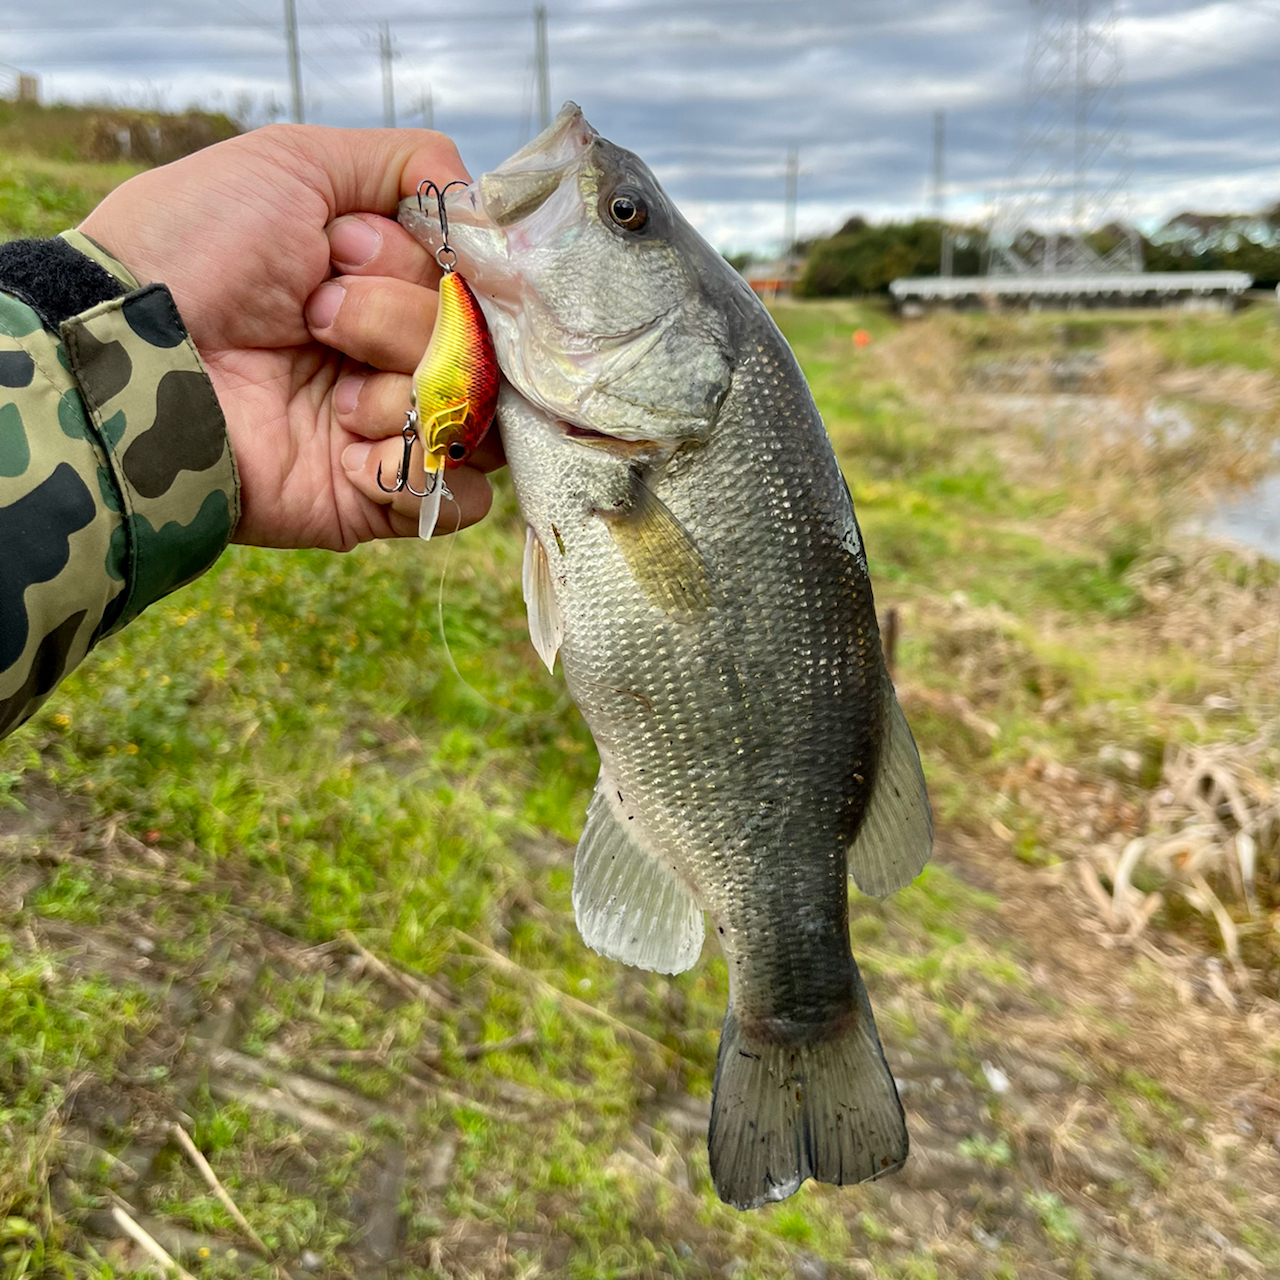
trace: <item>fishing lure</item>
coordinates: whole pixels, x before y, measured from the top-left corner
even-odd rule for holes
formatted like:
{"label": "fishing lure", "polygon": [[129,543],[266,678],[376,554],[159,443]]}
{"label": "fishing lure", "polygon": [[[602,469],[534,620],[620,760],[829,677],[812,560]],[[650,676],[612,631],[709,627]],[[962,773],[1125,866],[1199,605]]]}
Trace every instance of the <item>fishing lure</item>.
{"label": "fishing lure", "polygon": [[[459,179],[440,188],[426,179],[417,188],[420,209],[424,194],[435,194],[443,243],[434,256],[442,271],[439,308],[429,344],[413,376],[412,400],[402,432],[404,452],[392,487],[382,484],[380,467],[376,483],[386,493],[405,491],[422,498],[418,536],[429,540],[437,523],[442,498],[453,498],[445,482],[445,469],[463,466],[493,421],[499,386],[499,368],[486,320],[470,287],[456,271],[456,254],[449,244],[444,194],[454,185],[468,185]],[[408,475],[414,442],[422,445],[425,482],[423,491],[413,489]]]}

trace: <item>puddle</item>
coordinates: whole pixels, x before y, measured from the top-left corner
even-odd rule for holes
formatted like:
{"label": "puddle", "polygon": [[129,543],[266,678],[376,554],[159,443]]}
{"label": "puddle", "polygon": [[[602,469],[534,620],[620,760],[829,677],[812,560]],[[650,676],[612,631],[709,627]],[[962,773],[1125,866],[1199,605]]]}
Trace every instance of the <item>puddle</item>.
{"label": "puddle", "polygon": [[1211,511],[1194,522],[1190,529],[1199,535],[1228,540],[1258,550],[1271,559],[1280,561],[1280,472],[1274,472],[1266,477],[1250,490],[1228,501],[1221,502]]}

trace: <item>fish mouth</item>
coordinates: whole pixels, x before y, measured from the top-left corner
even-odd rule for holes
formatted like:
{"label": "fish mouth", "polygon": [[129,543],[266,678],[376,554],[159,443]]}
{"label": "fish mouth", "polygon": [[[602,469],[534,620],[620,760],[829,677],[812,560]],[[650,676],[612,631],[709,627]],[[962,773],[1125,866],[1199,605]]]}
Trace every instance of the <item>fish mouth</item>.
{"label": "fish mouth", "polygon": [[465,189],[449,199],[448,219],[456,225],[485,229],[506,228],[529,217],[546,202],[600,136],[586,121],[577,103],[566,102],[551,125],[494,170],[487,172]]}
{"label": "fish mouth", "polygon": [[549,126],[500,165],[492,173],[505,173],[521,169],[542,168],[567,162],[574,159],[593,142],[599,138],[599,134],[585,121],[580,105],[568,99]]}

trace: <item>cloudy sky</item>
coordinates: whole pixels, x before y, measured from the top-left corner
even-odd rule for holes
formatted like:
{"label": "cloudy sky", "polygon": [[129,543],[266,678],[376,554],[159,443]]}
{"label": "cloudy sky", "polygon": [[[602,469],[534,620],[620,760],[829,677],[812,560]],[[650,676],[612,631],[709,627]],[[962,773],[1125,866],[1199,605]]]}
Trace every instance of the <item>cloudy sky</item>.
{"label": "cloudy sky", "polygon": [[[946,199],[949,215],[977,220],[1000,195],[1015,147],[1034,12],[1029,0],[547,0],[553,108],[572,96],[602,133],[642,155],[705,234],[722,249],[774,249],[782,239],[785,154],[799,150],[799,233],[830,230],[849,215],[909,216],[929,210],[934,112],[946,111]],[[1148,227],[1181,210],[1257,209],[1280,198],[1280,0],[1117,0],[1114,32],[1123,63],[1132,213]],[[473,173],[492,166],[536,130],[533,5],[497,0],[298,0],[307,120],[330,125],[371,126],[383,122],[378,23],[391,24],[398,122],[417,124],[429,91],[436,126],[453,135]],[[0,63],[39,74],[45,98],[251,110],[258,121],[290,102],[280,0],[133,0],[126,8],[91,0],[0,0]],[[1096,14],[1112,12],[1107,0],[1092,0]]]}

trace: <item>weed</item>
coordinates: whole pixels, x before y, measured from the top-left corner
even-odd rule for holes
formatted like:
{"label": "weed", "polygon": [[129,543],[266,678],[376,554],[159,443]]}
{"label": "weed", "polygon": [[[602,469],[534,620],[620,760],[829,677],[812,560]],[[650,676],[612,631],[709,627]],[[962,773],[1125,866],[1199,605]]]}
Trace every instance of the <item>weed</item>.
{"label": "weed", "polygon": [[1003,1137],[992,1139],[980,1134],[972,1137],[961,1139],[957,1146],[959,1153],[969,1158],[978,1160],[990,1168],[1006,1167],[1013,1162],[1013,1152],[1007,1140]]}
{"label": "weed", "polygon": [[1075,1214],[1065,1205],[1057,1194],[1050,1192],[1029,1192],[1025,1198],[1028,1206],[1038,1218],[1046,1234],[1056,1243],[1062,1246],[1072,1246],[1080,1242],[1080,1233]]}

